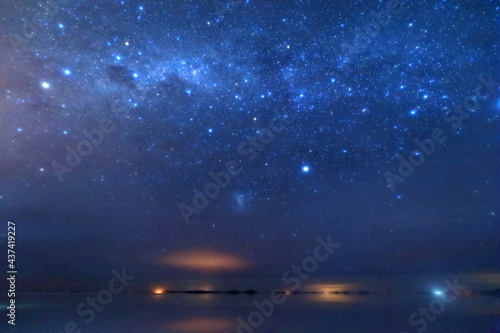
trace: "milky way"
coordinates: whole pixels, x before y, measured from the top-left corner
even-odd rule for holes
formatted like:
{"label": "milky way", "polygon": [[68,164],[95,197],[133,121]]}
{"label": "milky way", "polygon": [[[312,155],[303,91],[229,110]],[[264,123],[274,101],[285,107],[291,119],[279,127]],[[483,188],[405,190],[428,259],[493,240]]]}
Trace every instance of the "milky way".
{"label": "milky way", "polygon": [[[28,1],[6,1],[1,5],[3,46],[0,56],[0,156],[0,203],[2,220],[16,220],[22,233],[26,275],[41,270],[74,278],[82,270],[94,277],[96,261],[103,267],[120,261],[144,269],[152,263],[143,258],[200,246],[235,253],[269,270],[244,274],[273,276],[274,262],[290,262],[303,256],[318,235],[331,234],[344,245],[335,265],[323,268],[325,273],[490,269],[495,266],[499,187],[498,123],[500,111],[498,96],[500,9],[496,1],[393,1],[223,1],[141,1],[65,1],[47,8]],[[398,175],[399,155],[407,159],[419,147],[414,141],[431,138],[435,128],[441,128],[448,138],[392,192],[386,180],[387,172]],[[479,105],[458,123],[443,119],[453,106],[474,94],[481,77],[496,83],[480,88],[484,97],[471,99]],[[214,180],[210,173],[226,172],[232,160],[239,170],[203,205],[195,207],[192,199]],[[36,12],[43,22],[28,36],[26,26]],[[55,273],[69,262],[82,263],[61,273]],[[54,259],[49,268],[41,260],[47,256]],[[188,208],[189,224],[179,207]]]}

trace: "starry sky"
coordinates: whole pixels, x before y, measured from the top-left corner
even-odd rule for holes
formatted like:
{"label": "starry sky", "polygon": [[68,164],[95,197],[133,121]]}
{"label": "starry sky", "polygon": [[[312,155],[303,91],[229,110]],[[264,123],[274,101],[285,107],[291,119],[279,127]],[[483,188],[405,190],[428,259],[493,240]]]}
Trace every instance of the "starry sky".
{"label": "starry sky", "polygon": [[[210,278],[280,278],[283,271],[310,254],[318,237],[327,235],[342,245],[333,258],[318,269],[317,276],[378,274],[382,275],[448,272],[490,272],[498,269],[499,198],[500,32],[500,3],[492,0],[465,0],[373,1],[261,1],[157,0],[131,1],[65,0],[46,7],[24,0],[0,3],[2,47],[0,58],[0,213],[6,234],[6,221],[17,222],[17,260],[25,288],[96,285],[108,277],[110,269],[126,266],[144,284],[163,279]],[[386,174],[398,175],[399,155],[406,160],[418,146],[415,142],[431,138],[438,127],[448,139],[435,145],[434,154],[415,156],[426,160],[391,190]],[[471,96],[475,106],[466,116],[451,118],[455,106]],[[193,204],[207,185],[212,197]],[[494,84],[481,87],[481,99],[475,94],[481,78]],[[222,186],[208,185],[219,174],[230,176],[219,180]],[[214,260],[215,269],[205,265],[207,254]]]}

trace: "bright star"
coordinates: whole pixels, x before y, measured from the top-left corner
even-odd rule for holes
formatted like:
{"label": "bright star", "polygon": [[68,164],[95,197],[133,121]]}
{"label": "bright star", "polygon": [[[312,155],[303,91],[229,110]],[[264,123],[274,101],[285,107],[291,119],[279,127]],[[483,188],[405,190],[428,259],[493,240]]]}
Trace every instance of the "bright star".
{"label": "bright star", "polygon": [[50,84],[47,82],[42,82],[41,85],[41,87],[45,89],[49,89],[50,88]]}
{"label": "bright star", "polygon": [[411,115],[416,115],[417,114],[417,110],[416,109],[412,109],[410,112]]}
{"label": "bright star", "polygon": [[66,69],[62,72],[66,75],[71,75],[72,72],[70,71],[72,70]]}
{"label": "bright star", "polygon": [[310,167],[308,166],[304,166],[303,165],[302,170],[304,173],[308,173],[310,171]]}
{"label": "bright star", "polygon": [[433,293],[438,296],[444,295],[443,294],[443,292],[441,291],[434,291]]}

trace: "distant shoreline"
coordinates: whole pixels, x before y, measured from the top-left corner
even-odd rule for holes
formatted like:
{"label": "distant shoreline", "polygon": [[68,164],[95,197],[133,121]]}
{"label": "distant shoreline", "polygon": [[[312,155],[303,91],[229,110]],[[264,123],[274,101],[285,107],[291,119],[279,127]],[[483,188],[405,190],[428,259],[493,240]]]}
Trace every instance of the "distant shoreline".
{"label": "distant shoreline", "polygon": [[[146,294],[154,296],[161,296],[169,294],[209,294],[244,295],[253,296],[259,294],[270,294],[273,292],[267,291],[258,291],[251,289],[245,291],[233,290],[221,291],[223,290],[165,290],[160,292],[144,291],[132,291],[127,294]],[[279,294],[296,295],[324,294],[341,295],[360,295],[364,296],[371,295],[386,295],[393,296],[399,294],[408,294],[408,293],[383,292],[377,291],[367,291],[363,290],[359,291],[331,291],[327,292],[321,291],[288,291],[283,290],[274,292]],[[487,296],[500,297],[500,288],[496,289],[486,290],[468,290],[461,293],[460,296]],[[56,294],[75,293],[91,293],[96,291],[90,290],[80,290],[58,291],[49,291],[36,290],[21,292],[26,294],[31,293],[52,293]],[[412,292],[409,294],[421,295],[437,295],[432,291],[418,291]],[[451,293],[449,290],[443,294]]]}

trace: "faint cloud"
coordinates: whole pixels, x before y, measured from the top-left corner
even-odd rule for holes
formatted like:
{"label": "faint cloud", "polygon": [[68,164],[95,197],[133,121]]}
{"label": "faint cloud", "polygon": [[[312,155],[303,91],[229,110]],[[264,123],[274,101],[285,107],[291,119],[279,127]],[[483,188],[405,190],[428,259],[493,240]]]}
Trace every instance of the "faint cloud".
{"label": "faint cloud", "polygon": [[236,270],[241,270],[250,266],[249,262],[237,256],[212,249],[196,249],[194,250],[179,252],[168,255],[160,259],[161,263],[178,268],[190,270],[212,272]]}

